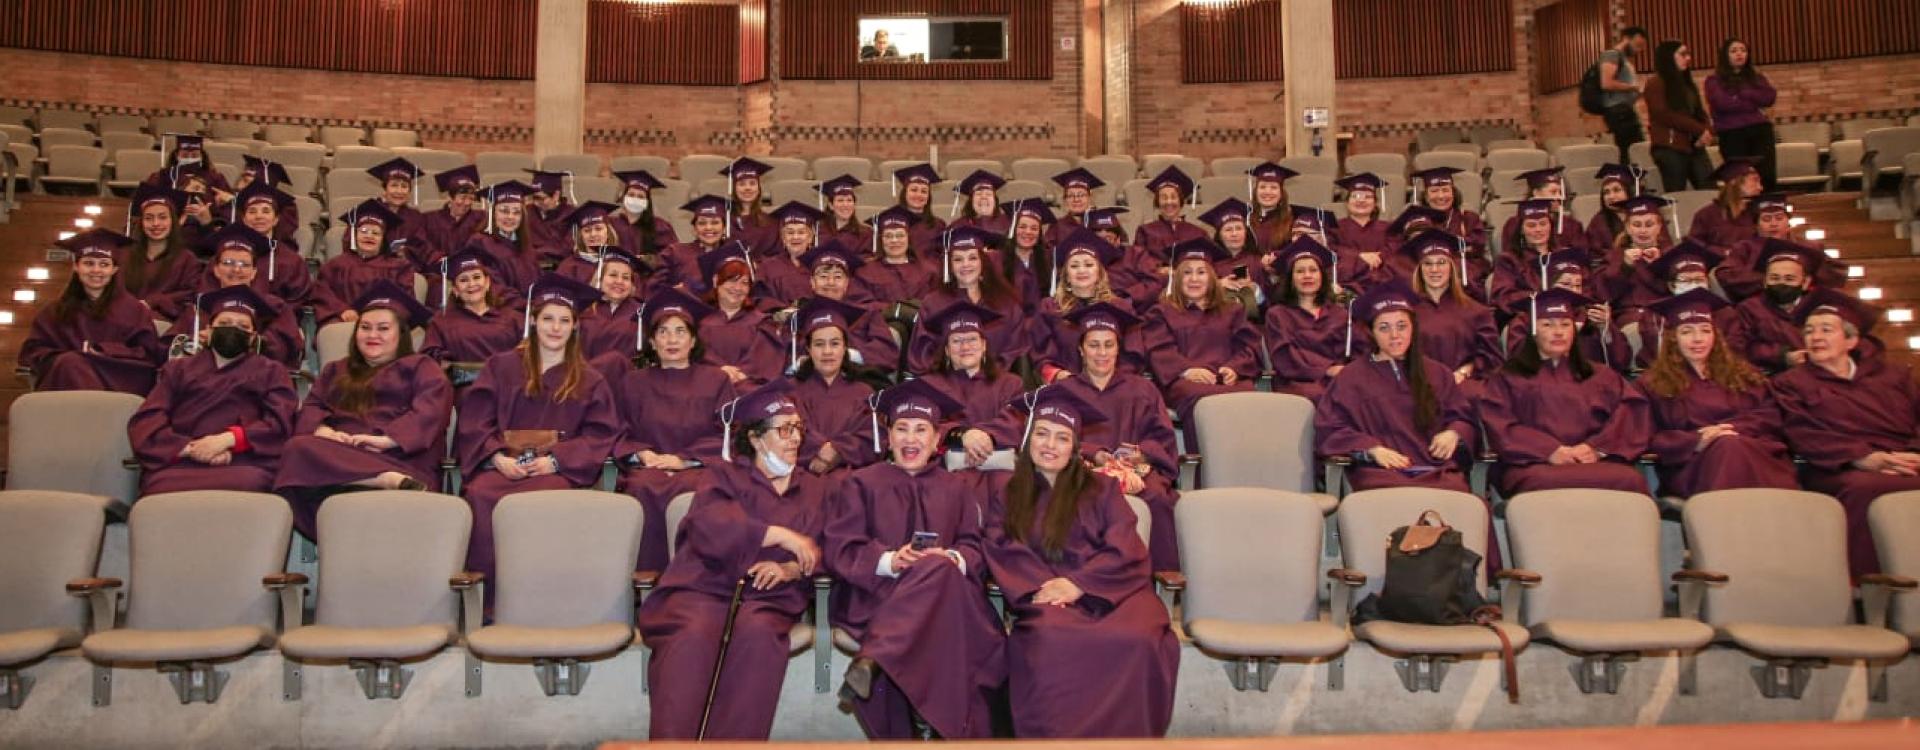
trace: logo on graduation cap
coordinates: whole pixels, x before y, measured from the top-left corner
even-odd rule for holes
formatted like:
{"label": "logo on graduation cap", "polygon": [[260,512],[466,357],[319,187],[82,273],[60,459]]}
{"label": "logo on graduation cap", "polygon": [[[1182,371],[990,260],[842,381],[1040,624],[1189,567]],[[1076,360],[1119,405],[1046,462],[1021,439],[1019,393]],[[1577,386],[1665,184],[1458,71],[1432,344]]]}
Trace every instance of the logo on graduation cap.
{"label": "logo on graduation cap", "polygon": [[1035,416],[1059,421],[1070,427],[1079,428],[1078,415],[1056,406],[1042,406],[1035,412]]}
{"label": "logo on graduation cap", "polygon": [[397,304],[392,298],[382,297],[365,301],[361,306],[369,308],[376,307],[396,306]]}
{"label": "logo on graduation cap", "polygon": [[792,401],[783,398],[770,401],[763,409],[764,413],[769,416],[777,415],[794,406]]}
{"label": "logo on graduation cap", "polygon": [[1682,322],[1712,322],[1712,317],[1709,311],[1689,309],[1680,312],[1677,317]]}
{"label": "logo on graduation cap", "polygon": [[234,299],[223,301],[218,308],[222,311],[237,309],[245,312],[251,316],[256,314],[257,310],[252,306],[241,300]]}
{"label": "logo on graduation cap", "polygon": [[1551,304],[1542,309],[1542,314],[1563,313],[1571,313],[1570,307],[1565,304]]}
{"label": "logo on graduation cap", "polygon": [[917,403],[909,402],[904,402],[895,408],[893,414],[897,418],[903,415],[909,415],[914,414],[923,415],[931,421],[934,417],[934,410],[929,406]]}
{"label": "logo on graduation cap", "polygon": [[1412,309],[1407,301],[1396,297],[1379,300],[1372,305],[1372,311],[1376,317],[1382,312],[1389,309]]}

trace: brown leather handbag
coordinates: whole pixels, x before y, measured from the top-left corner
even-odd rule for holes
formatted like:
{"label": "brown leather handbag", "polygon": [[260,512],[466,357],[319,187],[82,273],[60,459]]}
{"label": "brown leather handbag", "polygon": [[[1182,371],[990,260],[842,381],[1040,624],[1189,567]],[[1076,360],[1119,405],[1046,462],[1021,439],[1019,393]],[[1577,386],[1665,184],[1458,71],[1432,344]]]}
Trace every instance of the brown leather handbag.
{"label": "brown leather handbag", "polygon": [[512,429],[503,431],[502,438],[508,453],[516,458],[535,457],[549,455],[561,439],[561,432],[557,430],[523,429]]}

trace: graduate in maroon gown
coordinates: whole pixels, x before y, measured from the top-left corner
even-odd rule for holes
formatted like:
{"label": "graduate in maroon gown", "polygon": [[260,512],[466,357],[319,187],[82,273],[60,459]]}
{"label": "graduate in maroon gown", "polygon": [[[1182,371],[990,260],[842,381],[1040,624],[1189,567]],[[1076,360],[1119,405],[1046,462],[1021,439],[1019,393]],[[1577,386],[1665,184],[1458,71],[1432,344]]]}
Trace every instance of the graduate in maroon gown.
{"label": "graduate in maroon gown", "polygon": [[168,188],[143,184],[136,188],[129,206],[129,225],[138,223],[138,234],[130,233],[134,243],[119,261],[118,280],[123,289],[147,304],[156,320],[174,320],[191,304],[197,282],[204,271],[204,265],[195,254],[179,224],[187,194]]}
{"label": "graduate in maroon gown", "polygon": [[1715,276],[1729,298],[1736,303],[1762,293],[1766,286],[1764,268],[1756,266],[1757,259],[1782,243],[1797,244],[1822,259],[1815,270],[1814,284],[1831,289],[1845,288],[1848,277],[1848,265],[1841,262],[1826,262],[1826,253],[1819,243],[1805,242],[1794,236],[1790,221],[1792,209],[1789,198],[1783,194],[1767,194],[1752,200],[1756,233],[1724,250],[1724,261]]}
{"label": "graduate in maroon gown", "polygon": [[[792,306],[811,293],[811,270],[803,258],[817,246],[815,227],[826,217],[823,212],[799,202],[789,201],[771,213],[777,227],[777,247],[770,255],[756,259],[755,273],[757,277],[758,297],[780,307]],[[858,256],[864,248],[849,248]]]}
{"label": "graduate in maroon gown", "polygon": [[437,309],[443,299],[441,262],[466,246],[469,239],[483,231],[487,222],[488,210],[477,210],[480,177],[477,167],[468,164],[438,173],[433,177],[445,201],[441,208],[425,214],[421,233],[426,248],[414,248],[416,271],[429,276],[429,305]]}
{"label": "graduate in maroon gown", "polygon": [[923,381],[911,381],[883,392],[876,409],[886,417],[889,460],[856,471],[827,502],[822,554],[836,581],[831,622],[861,644],[841,690],[870,739],[985,739],[992,736],[990,704],[1006,677],[1005,631],[984,593],[987,565],[982,547],[979,504],[970,484],[940,466],[942,422],[960,410],[960,405]]}
{"label": "graduate in maroon gown", "polygon": [[73,257],[72,271],[59,296],[35,314],[31,328],[20,348],[18,362],[33,371],[35,391],[99,390],[146,395],[154,384],[157,370],[167,357],[167,348],[155,331],[150,308],[120,285],[121,270],[117,261],[134,241],[110,230],[95,228],[56,243]]}
{"label": "graduate in maroon gown", "polygon": [[[1550,289],[1570,292],[1584,299],[1582,317],[1576,321],[1576,345],[1586,361],[1625,375],[1631,370],[1633,363],[1631,346],[1627,336],[1612,326],[1613,316],[1609,303],[1585,296],[1592,290],[1600,288],[1593,279],[1588,253],[1583,250],[1574,249],[1556,252],[1544,258],[1547,277],[1550,281]],[[1509,309],[1510,318],[1505,333],[1505,349],[1509,357],[1537,334],[1532,323],[1533,297],[1526,297]]]}
{"label": "graduate in maroon gown", "polygon": [[[869,248],[865,252],[874,254],[875,240],[873,227],[858,218],[858,189],[865,183],[851,175],[841,175],[822,182],[816,189],[820,194],[821,208],[827,214],[819,229],[822,241],[833,239],[850,248]],[[909,215],[907,222],[911,223],[913,217]]]}
{"label": "graduate in maroon gown", "polygon": [[352,307],[357,313],[352,345],[346,358],[325,364],[297,417],[279,465],[273,488],[293,505],[296,527],[310,539],[315,539],[317,511],[322,502],[333,494],[358,489],[424,490],[438,486],[438,464],[446,454],[447,429],[452,417],[453,389],[438,363],[412,351],[411,328],[431,315],[407,290],[385,280],[374,281]]}
{"label": "graduate in maroon gown", "polygon": [[981,467],[997,451],[1009,449],[1019,438],[1019,426],[1002,417],[1004,403],[1023,388],[1022,379],[996,365],[987,331],[999,317],[991,310],[965,301],[948,306],[924,323],[930,338],[940,347],[938,356],[923,378],[961,404],[966,416],[961,433],[961,446],[965,454],[967,468]]}
{"label": "graduate in maroon gown", "polygon": [[[649,264],[667,247],[679,242],[677,232],[669,221],[657,211],[651,200],[652,192],[666,185],[645,170],[615,171],[610,175],[621,183],[622,190],[617,212],[612,215],[610,223],[619,244],[628,254]],[[643,270],[652,270],[650,264]]]}
{"label": "graduate in maroon gown", "polygon": [[718,412],[731,453],[703,481],[680,528],[675,530],[676,552],[653,593],[639,606],[637,627],[650,654],[650,739],[693,739],[699,734],[734,594],[741,594],[713,698],[706,739],[765,740],[770,733],[790,655],[789,634],[812,600],[812,577],[822,566],[818,540],[825,522],[824,480],[796,468],[798,450],[807,430],[796,404],[785,393],[791,383],[779,379],[722,406]]}
{"label": "graduate in maroon gown", "polygon": [[1045,228],[1055,222],[1054,215],[1041,200],[1012,201],[1002,207],[1011,228],[997,248],[996,270],[1015,292],[1025,310],[1030,310],[1043,299],[1058,278],[1050,256],[1051,252],[1045,241]]}
{"label": "graduate in maroon gown", "polygon": [[805,357],[793,368],[793,395],[812,430],[801,447],[800,458],[809,471],[838,481],[848,470],[862,467],[878,459],[875,430],[869,418],[874,388],[870,382],[886,382],[872,371],[847,360],[848,331],[867,311],[826,298],[812,299],[795,313]]}
{"label": "graduate in maroon gown", "polygon": [[[205,238],[201,246],[208,251],[208,273],[199,280],[197,296],[203,296],[233,286],[249,286],[270,312],[258,320],[258,353],[292,369],[300,367],[305,357],[306,339],[300,325],[297,308],[277,297],[262,291],[262,285],[257,282],[271,252],[267,237],[243,225],[230,225]],[[205,343],[205,330],[211,326],[198,306],[189,306],[161,336],[173,348],[184,348],[187,354]]]}
{"label": "graduate in maroon gown", "polygon": [[1088,227],[1088,212],[1096,207],[1092,193],[1107,184],[1085,168],[1076,167],[1055,175],[1051,178],[1059,187],[1061,212],[1057,219],[1047,231],[1046,244],[1050,247],[1056,247],[1075,231]]}
{"label": "graduate in maroon gown", "polygon": [[[939,280],[937,268],[922,253],[938,254],[939,248],[916,248],[911,245],[911,228],[916,217],[898,206],[889,208],[875,216],[873,221],[877,228],[877,252],[855,272],[856,280],[863,285],[875,302],[885,306],[907,301],[917,306]],[[844,246],[858,248],[862,245],[845,245],[846,233],[839,233],[830,238]]]}
{"label": "graduate in maroon gown", "polygon": [[[1121,259],[1119,248],[1093,232],[1082,228],[1069,235],[1053,248],[1056,267],[1060,268],[1057,288],[1040,305],[1033,319],[1033,355],[1041,382],[1054,382],[1082,370],[1080,347],[1083,330],[1068,317],[1085,307],[1104,304],[1132,311],[1132,302],[1114,293],[1107,268]],[[1122,371],[1135,374],[1145,371],[1144,349],[1136,327],[1129,326],[1124,344],[1126,349],[1118,365]]]}
{"label": "graduate in maroon gown", "polygon": [[566,219],[578,204],[574,201],[571,186],[572,172],[530,169],[527,181],[532,189],[525,202],[524,224],[536,252],[537,261],[541,267],[548,267],[566,258],[573,245],[567,230]]}
{"label": "graduate in maroon gown", "polygon": [[1356,351],[1364,352],[1365,339],[1350,326],[1350,309],[1340,298],[1347,295],[1336,284],[1337,263],[1331,251],[1309,236],[1301,236],[1284,245],[1277,267],[1284,276],[1277,281],[1277,294],[1265,317],[1265,340],[1274,374],[1273,390],[1317,400],[1327,385]]}
{"label": "graduate in maroon gown", "polygon": [[[284,166],[249,154],[242,154],[242,167],[234,183],[235,191],[244,189],[255,181],[262,181],[267,185],[292,195],[288,187],[291,180]],[[292,200],[283,201],[272,235],[279,239],[289,239],[295,236],[300,224],[297,207]]]}
{"label": "graduate in maroon gown", "polygon": [[516,291],[510,300],[519,301],[540,273],[540,259],[544,251],[537,245],[528,225],[528,197],[534,191],[531,186],[516,180],[509,180],[487,187],[489,220],[482,232],[469,238],[464,247],[477,248],[492,258],[497,282],[506,289]]}
{"label": "graduate in maroon gown", "polygon": [[[1443,212],[1415,204],[1406,205],[1387,229],[1389,251],[1383,259],[1392,279],[1399,280],[1410,289],[1417,288],[1416,273],[1417,259],[1405,252],[1405,246],[1419,236],[1429,231],[1445,232],[1442,228],[1448,217]],[[1455,241],[1456,246],[1464,242]]]}
{"label": "graduate in maroon gown", "polygon": [[[1681,271],[1705,286],[1706,263],[1719,263],[1718,255],[1689,241],[1687,249],[1672,244],[1664,230],[1670,200],[1655,196],[1637,196],[1623,199],[1607,212],[1618,214],[1621,230],[1589,257],[1599,266],[1592,273],[1594,282],[1592,294],[1610,303],[1614,328],[1626,336],[1635,354],[1635,369],[1641,369],[1651,363],[1658,342],[1653,338],[1660,326],[1659,317],[1649,309],[1652,304],[1673,295],[1667,276],[1676,271]],[[1667,255],[1682,250],[1683,257],[1669,260]]]}
{"label": "graduate in maroon gown", "polygon": [[299,246],[290,238],[279,238],[274,235],[280,212],[294,203],[290,196],[262,182],[257,182],[240,191],[229,205],[230,213],[228,226],[244,225],[266,239],[266,250],[261,260],[261,271],[252,282],[256,292],[281,299],[296,309],[312,302],[315,285]]}
{"label": "graduate in maroon gown", "polygon": [[[1783,372],[1806,362],[1806,351],[1797,317],[1812,290],[1825,287],[1818,280],[1828,276],[1826,257],[1814,249],[1786,241],[1769,239],[1760,247],[1751,266],[1762,273],[1763,291],[1719,312],[1716,319],[1730,349],[1764,372],[1771,374]],[[1871,336],[1863,336],[1860,343],[1861,356],[1875,356],[1885,348]]]}
{"label": "graduate in maroon gown", "polygon": [[1752,487],[1799,488],[1780,430],[1780,415],[1765,377],[1727,349],[1714,327],[1713,314],[1727,302],[1704,289],[1694,289],[1654,304],[1664,326],[1657,336],[1660,352],[1636,384],[1649,399],[1654,428],[1648,445],[1659,461],[1660,495],[1685,498],[1706,491]]}
{"label": "graduate in maroon gown", "polygon": [[1575,244],[1555,244],[1554,227],[1556,211],[1554,201],[1536,198],[1518,202],[1516,215],[1511,223],[1517,228],[1514,233],[1503,237],[1502,248],[1494,260],[1488,295],[1489,306],[1498,309],[1509,309],[1550,286],[1546,272],[1546,258],[1561,249],[1579,249]]}
{"label": "graduate in maroon gown", "polygon": [[580,321],[583,353],[591,360],[608,355],[618,358],[630,358],[639,348],[639,316],[645,302],[637,298],[639,269],[642,263],[617,246],[607,246],[601,254],[598,269],[588,272],[589,284],[601,291],[601,298]]}
{"label": "graduate in maroon gown", "polygon": [[[1476,288],[1484,288],[1483,282],[1490,269],[1484,261],[1489,247],[1489,233],[1485,221],[1461,196],[1454,176],[1463,171],[1450,167],[1438,167],[1413,173],[1409,176],[1415,182],[1414,193],[1417,204],[1446,214],[1447,218],[1438,228],[1465,241],[1472,272],[1465,283],[1471,291]],[[1479,196],[1473,196],[1471,206],[1479,206]]]}
{"label": "graduate in maroon gown", "polygon": [[1171,251],[1176,245],[1192,240],[1206,240],[1207,234],[1204,229],[1185,220],[1182,215],[1194,191],[1195,185],[1192,179],[1175,166],[1169,166],[1145,185],[1153,196],[1155,215],[1139,225],[1123,263],[1128,268],[1134,283],[1127,288],[1127,295],[1138,303],[1145,304],[1161,295],[1172,272]]}
{"label": "graduate in maroon gown", "polygon": [[602,254],[609,248],[624,251],[609,218],[618,208],[609,203],[589,201],[575,207],[563,220],[563,224],[569,231],[566,238],[570,252],[553,267],[557,274],[596,287]]}
{"label": "graduate in maroon gown", "polygon": [[1465,240],[1437,229],[1429,229],[1402,245],[1399,254],[1414,261],[1413,296],[1420,352],[1426,358],[1447,368],[1453,383],[1463,384],[1497,368],[1503,359],[1498,330],[1491,310],[1473,299],[1464,288],[1462,279],[1472,270],[1460,252],[1466,247]]}
{"label": "graduate in maroon gown", "polygon": [[1651,430],[1647,398],[1610,368],[1590,364],[1575,345],[1577,319],[1585,314],[1585,297],[1556,288],[1533,297],[1529,318],[1533,321],[1533,335],[1520,343],[1500,371],[1488,378],[1478,400],[1479,417],[1499,458],[1495,480],[1502,495],[1509,498],[1533,490],[1568,488],[1614,489],[1645,494],[1649,488],[1633,463],[1646,448]]}
{"label": "graduate in maroon gown", "polygon": [[1278,255],[1277,251],[1263,253],[1252,240],[1249,224],[1250,206],[1237,198],[1227,198],[1199,217],[1200,221],[1214,228],[1214,242],[1222,248],[1225,257],[1214,265],[1221,285],[1232,299],[1244,307],[1250,320],[1258,320],[1265,301],[1265,290],[1271,286],[1266,272]]}
{"label": "graduate in maroon gown", "polygon": [[[231,199],[235,189],[229,186],[223,174],[214,169],[204,150],[205,137],[195,134],[165,133],[162,137],[162,151],[168,152],[167,163],[159,170],[146,177],[143,182],[152,186],[180,188],[184,179],[197,176],[214,196],[208,205],[216,205]],[[167,140],[173,141],[170,152],[167,147]]]}
{"label": "graduate in maroon gown", "polygon": [[1531,233],[1522,238],[1520,225],[1526,218],[1523,213],[1510,217],[1499,232],[1504,256],[1518,246],[1549,244],[1552,249],[1596,249],[1589,246],[1585,227],[1567,209],[1568,196],[1563,167],[1551,167],[1519,174],[1513,179],[1527,183],[1529,190],[1527,198],[1519,202],[1524,206],[1529,201],[1546,201],[1549,221],[1545,240],[1536,241]]}
{"label": "graduate in maroon gown", "polygon": [[955,217],[949,224],[950,228],[970,226],[1000,237],[1008,237],[1011,233],[1011,217],[1002,210],[996,192],[1006,184],[1005,178],[984,170],[976,170],[960,180],[955,186]]}
{"label": "graduate in maroon gown", "polygon": [[1089,469],[1080,458],[1080,434],[1107,416],[1065,388],[1049,387],[1019,398],[1031,421],[1013,472],[993,472],[983,526],[988,568],[1001,587],[1013,626],[1008,639],[1008,679],[1015,736],[1023,738],[1163,737],[1171,721],[1180,651],[1165,608],[1154,594],[1148,552],[1138,533],[1135,516],[1113,480]]}
{"label": "graduate in maroon gown", "polygon": [[[854,275],[862,264],[857,253],[834,242],[823,245],[809,252],[805,259],[811,270],[811,294],[809,298],[824,298],[849,304],[867,311],[852,326],[849,355],[855,362],[887,372],[897,369],[902,358],[902,350],[886,318],[887,311],[867,298],[864,291],[853,286]],[[786,367],[790,367],[800,359],[802,346],[797,335],[796,306],[774,311],[764,326],[782,346]]]}
{"label": "graduate in maroon gown", "polygon": [[703,351],[702,362],[721,368],[738,390],[750,389],[780,376],[791,363],[781,333],[783,329],[773,323],[753,294],[754,263],[742,246],[734,245],[701,256],[699,265],[710,288],[700,299],[714,310],[699,321],[697,333]]}
{"label": "graduate in maroon gown", "polygon": [[639,500],[647,521],[638,559],[638,570],[661,570],[667,566],[667,541],[673,531],[665,527],[665,510],[675,496],[696,490],[708,466],[718,463],[723,449],[719,433],[713,429],[713,410],[738,395],[727,374],[717,367],[697,362],[700,342],[696,335],[700,321],[712,314],[712,309],[676,290],[666,290],[652,297],[642,315],[649,345],[641,353],[643,367],[626,372],[615,393],[625,431],[616,451],[624,468],[620,483],[621,490]]}
{"label": "graduate in maroon gown", "polygon": [[1723,254],[1736,244],[1756,234],[1756,218],[1752,203],[1763,191],[1762,179],[1752,161],[1735,158],[1726,160],[1713,174],[1714,180],[1721,185],[1720,194],[1714,201],[1702,207],[1695,213],[1688,233],[1689,237]]}
{"label": "graduate in maroon gown", "polygon": [[1233,305],[1218,282],[1214,264],[1224,256],[1219,247],[1208,240],[1182,243],[1174,248],[1176,279],[1159,302],[1144,315],[1143,338],[1153,376],[1180,418],[1187,445],[1198,445],[1193,416],[1195,403],[1209,395],[1253,390],[1258,371],[1259,334],[1238,306]]}
{"label": "graduate in maroon gown", "polygon": [[141,469],[141,495],[207,489],[265,492],[272,487],[277,463],[292,428],[297,397],[287,369],[271,359],[253,353],[257,331],[265,327],[273,313],[266,301],[246,285],[235,285],[200,296],[198,306],[209,322],[209,344],[196,354],[167,362],[161,369],[153,389],[128,422],[129,443]]}
{"label": "graduate in maroon gown", "polygon": [[1346,216],[1337,222],[1335,232],[1337,238],[1331,246],[1340,260],[1342,278],[1347,287],[1362,290],[1374,284],[1383,283],[1393,276],[1387,261],[1391,254],[1390,222],[1383,218],[1384,204],[1381,195],[1386,183],[1376,175],[1362,172],[1339,179],[1336,183],[1345,193]]}
{"label": "graduate in maroon gown", "polygon": [[1849,568],[1855,578],[1882,570],[1866,515],[1873,501],[1887,493],[1920,489],[1920,396],[1909,368],[1860,351],[1878,312],[1837,291],[1815,290],[1795,317],[1804,325],[1807,360],[1775,378],[1773,384],[1787,442],[1807,464],[1801,476],[1807,489],[1836,497],[1846,510]]}
{"label": "graduate in maroon gown", "polygon": [[[187,245],[198,252],[205,239],[225,224],[226,209],[222,209],[221,214],[214,214],[212,198],[219,197],[225,200],[231,200],[231,194],[215,193],[208,183],[208,173],[194,171],[180,173],[180,179],[172,184],[172,188],[181,192],[187,197],[181,213],[180,230]],[[165,175],[167,171],[163,170],[157,174]],[[165,186],[164,182],[155,186]]]}
{"label": "graduate in maroon gown", "polygon": [[415,206],[419,201],[418,181],[426,176],[419,167],[403,157],[397,157],[368,168],[366,172],[376,180],[382,189],[373,199],[397,218],[396,224],[387,231],[387,241],[395,246],[395,253],[415,264],[425,263],[433,254],[432,239],[428,234],[426,215]]}
{"label": "graduate in maroon gown", "polygon": [[929,252],[942,246],[942,236],[947,228],[947,222],[934,215],[932,208],[932,187],[941,181],[941,177],[933,167],[927,164],[918,164],[896,170],[892,176],[898,199],[897,206],[905,209],[917,217],[910,229],[911,246]]}
{"label": "graduate in maroon gown", "polygon": [[1276,252],[1292,240],[1293,234],[1293,208],[1289,203],[1285,182],[1298,175],[1296,171],[1268,161],[1247,170],[1252,211],[1249,216],[1249,230],[1256,247],[1263,252]]}
{"label": "graduate in maroon gown", "polygon": [[763,207],[764,175],[774,169],[769,165],[744,156],[736,159],[718,174],[728,177],[730,187],[727,209],[727,238],[745,244],[757,259],[773,254],[778,245],[779,226]]}
{"label": "graduate in maroon gown", "polygon": [[428,324],[421,352],[439,362],[482,363],[496,354],[513,349],[520,341],[523,334],[523,315],[505,304],[496,284],[494,259],[480,248],[470,247],[448,259],[446,267],[453,280],[451,286],[452,302],[442,301],[442,309]]}
{"label": "graduate in maroon gown", "polygon": [[1175,487],[1179,472],[1176,438],[1163,397],[1150,379],[1123,369],[1128,340],[1140,321],[1121,307],[1103,302],[1076,308],[1066,318],[1077,334],[1074,344],[1080,369],[1053,382],[1109,416],[1106,422],[1087,426],[1081,438],[1081,453],[1095,470],[1114,479],[1124,494],[1137,496],[1146,501],[1152,520],[1149,554],[1154,570],[1171,571],[1180,570],[1178,539],[1174,523],[1174,507],[1180,495]]}
{"label": "graduate in maroon gown", "polygon": [[1317,455],[1354,458],[1346,478],[1356,491],[1385,487],[1416,486],[1470,492],[1462,467],[1474,444],[1474,418],[1466,395],[1447,366],[1423,356],[1422,314],[1412,291],[1396,281],[1372,288],[1355,302],[1354,313],[1367,328],[1372,353],[1349,364],[1334,378],[1317,404],[1314,425]]}
{"label": "graduate in maroon gown", "polygon": [[462,494],[473,509],[473,527],[466,568],[494,576],[493,509],[506,495],[532,491],[592,487],[623,430],[613,391],[582,354],[575,321],[598,297],[597,290],[549,273],[536,284],[528,304],[529,330],[521,347],[490,357],[474,383],[462,394],[458,406],[454,453],[463,475]]}
{"label": "graduate in maroon gown", "polygon": [[733,243],[727,237],[727,201],[717,196],[700,196],[679,207],[691,214],[693,236],[690,240],[670,246],[660,254],[659,266],[651,278],[649,290],[658,290],[675,287],[695,294],[703,292],[699,258],[724,247],[736,248],[746,255],[751,255],[751,249],[743,243]]}
{"label": "graduate in maroon gown", "polygon": [[344,239],[345,248],[321,266],[312,302],[316,320],[322,325],[333,322],[354,322],[357,312],[353,304],[377,281],[388,281],[412,295],[414,287],[415,263],[400,255],[394,243],[400,219],[377,200],[369,199],[348,212],[343,221],[351,234]]}
{"label": "graduate in maroon gown", "polygon": [[942,254],[945,270],[942,281],[923,299],[920,311],[921,324],[915,331],[909,345],[908,370],[917,373],[927,373],[941,353],[942,337],[931,322],[949,307],[962,303],[974,304],[992,311],[996,316],[986,327],[987,345],[999,370],[1012,369],[1032,351],[1032,330],[1026,306],[1000,273],[992,267],[993,257],[990,249],[998,238],[971,227],[960,227],[948,233],[946,246]]}

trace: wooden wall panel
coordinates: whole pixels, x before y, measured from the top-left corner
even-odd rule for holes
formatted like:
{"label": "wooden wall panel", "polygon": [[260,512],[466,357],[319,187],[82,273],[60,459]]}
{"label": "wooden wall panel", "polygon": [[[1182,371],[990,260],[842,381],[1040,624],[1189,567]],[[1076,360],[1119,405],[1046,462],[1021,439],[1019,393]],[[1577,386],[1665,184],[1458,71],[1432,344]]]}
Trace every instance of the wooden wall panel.
{"label": "wooden wall panel", "polygon": [[756,83],[768,79],[768,40],[767,29],[769,9],[769,0],[741,0],[737,11],[738,39],[738,66],[736,82],[740,84]]}
{"label": "wooden wall panel", "polygon": [[1920,52],[1920,3],[1913,0],[1628,0],[1629,18],[1650,31],[1649,49],[1636,62],[1637,69],[1652,70],[1651,48],[1661,40],[1678,39],[1694,51],[1694,69],[1712,68],[1716,63],[1720,42],[1730,36],[1742,38],[1754,53],[1757,65],[1804,62]]}
{"label": "wooden wall panel", "polygon": [[736,54],[745,41],[740,25],[742,9],[725,4],[592,2],[589,9],[587,80],[594,82],[732,86],[736,83],[744,53]]}
{"label": "wooden wall panel", "polygon": [[1538,93],[1550,93],[1578,85],[1586,70],[1610,44],[1612,35],[1607,0],[1562,0],[1558,3],[1540,8],[1534,13],[1533,34],[1535,89]]}
{"label": "wooden wall panel", "polygon": [[[783,0],[780,36],[781,78],[804,79],[881,79],[906,80],[1011,79],[1049,79],[1052,75],[1052,0]],[[891,16],[1006,16],[1008,25],[1008,60],[988,62],[948,62],[921,64],[859,64],[858,19],[863,16]]]}
{"label": "wooden wall panel", "polygon": [[1283,79],[1283,56],[1280,42],[1283,37],[1282,3],[1277,0],[1227,0],[1200,4],[1184,3],[1180,8],[1182,77],[1183,83],[1213,83],[1278,81]]}
{"label": "wooden wall panel", "polygon": [[[1511,0],[1338,0],[1333,6],[1337,79],[1427,76],[1513,70]],[[1282,81],[1280,40],[1283,36],[1282,0],[1224,0],[1204,3],[1183,3],[1180,7],[1182,76],[1186,83]]]}

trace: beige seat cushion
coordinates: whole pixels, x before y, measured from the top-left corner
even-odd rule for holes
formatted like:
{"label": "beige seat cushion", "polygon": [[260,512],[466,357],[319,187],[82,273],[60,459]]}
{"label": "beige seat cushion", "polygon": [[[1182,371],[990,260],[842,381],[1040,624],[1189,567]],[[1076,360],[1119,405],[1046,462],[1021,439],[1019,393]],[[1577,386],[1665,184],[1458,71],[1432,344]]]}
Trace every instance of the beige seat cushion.
{"label": "beige seat cushion", "polygon": [[631,642],[633,630],[629,624],[617,622],[605,622],[578,627],[539,627],[508,625],[487,626],[468,636],[468,647],[482,656],[514,658],[561,658],[599,656],[621,649]]}
{"label": "beige seat cushion", "polygon": [[[1377,620],[1356,627],[1356,635],[1385,650],[1411,654],[1473,654],[1500,651],[1500,641],[1488,628],[1478,625],[1435,625],[1411,624]],[[1516,651],[1525,646],[1530,638],[1526,629],[1514,623],[1502,621],[1496,624],[1508,637]]]}
{"label": "beige seat cushion", "polygon": [[1668,650],[1690,650],[1703,647],[1714,638],[1712,627],[1695,620],[1675,618],[1663,618],[1655,620],[1626,621],[1554,620],[1535,624],[1531,629],[1533,638],[1555,642],[1576,651],[1600,653],[1614,653]]}
{"label": "beige seat cushion", "polygon": [[1190,620],[1186,624],[1186,631],[1196,643],[1206,650],[1234,656],[1322,657],[1345,651],[1349,641],[1347,633],[1327,622],[1313,621],[1282,623],[1259,623],[1203,618]]}
{"label": "beige seat cushion", "polygon": [[790,645],[790,655],[799,653],[811,647],[814,636],[813,626],[805,622],[796,622],[791,628],[789,633]]}
{"label": "beige seat cushion", "polygon": [[1322,493],[1309,493],[1306,495],[1315,501],[1322,515],[1330,515],[1337,510],[1339,503],[1339,499],[1333,495]]}
{"label": "beige seat cushion", "polygon": [[1859,659],[1891,658],[1905,653],[1909,647],[1908,638],[1887,629],[1858,625],[1815,627],[1787,626],[1753,623],[1734,623],[1723,626],[1721,635],[1751,651],[1772,656]]}
{"label": "beige seat cushion", "polygon": [[86,656],[97,661],[151,662],[216,659],[237,656],[255,649],[272,645],[273,639],[269,631],[260,626],[242,626],[188,630],[140,630],[118,629],[92,634],[81,643]]}
{"label": "beige seat cushion", "polygon": [[36,628],[4,633],[0,633],[0,665],[12,665],[35,660],[60,647],[65,640],[68,644],[77,639],[77,633],[59,628]]}
{"label": "beige seat cushion", "polygon": [[833,644],[838,649],[850,654],[857,654],[860,649],[860,643],[844,630],[835,626],[831,634]]}
{"label": "beige seat cushion", "polygon": [[453,640],[454,633],[445,626],[428,625],[382,628],[364,628],[314,625],[299,628],[281,636],[279,646],[286,655],[304,658],[337,659],[363,658],[376,659],[405,659],[428,655],[441,649]]}

